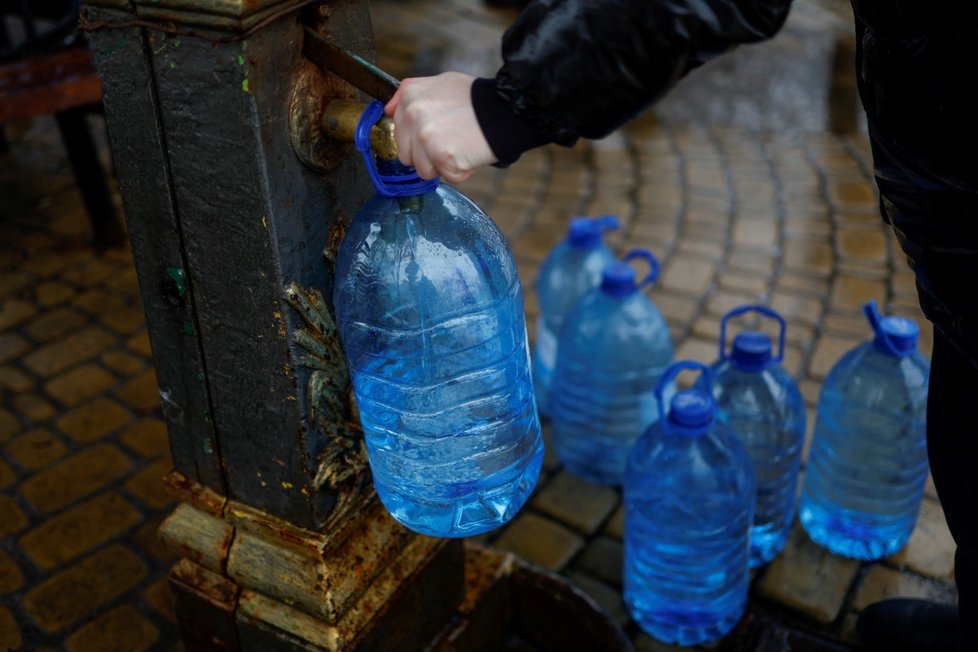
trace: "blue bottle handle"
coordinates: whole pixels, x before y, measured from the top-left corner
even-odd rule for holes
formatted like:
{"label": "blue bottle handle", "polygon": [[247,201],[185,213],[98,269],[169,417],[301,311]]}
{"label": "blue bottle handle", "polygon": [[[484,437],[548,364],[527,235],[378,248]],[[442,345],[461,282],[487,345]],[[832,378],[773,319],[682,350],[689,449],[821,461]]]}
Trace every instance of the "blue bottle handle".
{"label": "blue bottle handle", "polygon": [[667,414],[665,408],[663,396],[665,390],[675,379],[682,371],[688,370],[699,371],[707,392],[712,396],[712,372],[708,366],[698,362],[689,360],[681,360],[671,364],[657,382],[654,388],[654,393],[659,411],[659,419],[664,426],[668,422],[666,418]]}
{"label": "blue bottle handle", "polygon": [[863,310],[872,329],[877,339],[881,339],[883,343],[889,351],[895,355],[901,355],[902,350],[893,343],[890,337],[882,327],[883,317],[879,310],[878,305],[875,299],[870,299],[867,303],[863,305]]}
{"label": "blue bottle handle", "polygon": [[380,195],[386,197],[397,197],[414,196],[426,193],[437,188],[440,182],[439,176],[429,180],[421,179],[412,167],[404,167],[411,172],[404,175],[383,175],[379,173],[371,149],[369,137],[371,128],[383,117],[385,106],[382,102],[375,100],[365,109],[358,122],[355,133],[355,147],[363,156],[367,170],[374,185]]}
{"label": "blue bottle handle", "polygon": [[785,346],[786,323],[783,317],[778,313],[772,309],[762,305],[756,304],[749,304],[734,309],[725,314],[721,321],[720,330],[719,353],[719,357],[721,361],[726,361],[729,357],[726,352],[726,329],[728,320],[749,312],[758,312],[777,321],[780,327],[779,336],[778,354],[774,359],[775,362],[781,362],[784,356]]}
{"label": "blue bottle handle", "polygon": [[622,262],[626,262],[636,259],[642,259],[646,261],[650,268],[649,274],[640,282],[636,286],[636,288],[641,288],[654,282],[658,278],[660,271],[660,264],[657,258],[651,252],[646,249],[641,248],[637,248],[630,251],[622,258]]}

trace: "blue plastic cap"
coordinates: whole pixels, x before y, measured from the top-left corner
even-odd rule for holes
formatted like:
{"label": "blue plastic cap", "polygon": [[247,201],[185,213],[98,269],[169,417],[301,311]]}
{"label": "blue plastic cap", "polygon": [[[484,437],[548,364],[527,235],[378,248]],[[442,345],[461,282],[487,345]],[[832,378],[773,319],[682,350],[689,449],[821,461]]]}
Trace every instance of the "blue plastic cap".
{"label": "blue plastic cap", "polygon": [[629,295],[637,291],[638,287],[635,280],[636,275],[634,269],[629,265],[623,262],[616,262],[604,268],[602,275],[601,290],[608,295],[620,297]]}
{"label": "blue plastic cap", "polygon": [[673,431],[680,431],[686,434],[700,434],[709,429],[714,419],[717,408],[713,396],[695,388],[678,392],[671,400],[668,419]]}
{"label": "blue plastic cap", "polygon": [[617,218],[611,215],[596,218],[576,217],[571,220],[567,240],[571,246],[582,248],[592,248],[601,244],[604,232],[608,230],[618,229],[619,224]]}
{"label": "blue plastic cap", "polygon": [[745,331],[735,335],[731,359],[732,364],[737,368],[744,371],[758,371],[762,370],[771,364],[773,358],[772,353],[772,340],[767,334],[757,331]]}
{"label": "blue plastic cap", "polygon": [[912,320],[903,317],[893,316],[885,316],[880,321],[880,329],[875,338],[874,343],[878,350],[900,357],[904,357],[916,350],[919,333],[919,326]]}

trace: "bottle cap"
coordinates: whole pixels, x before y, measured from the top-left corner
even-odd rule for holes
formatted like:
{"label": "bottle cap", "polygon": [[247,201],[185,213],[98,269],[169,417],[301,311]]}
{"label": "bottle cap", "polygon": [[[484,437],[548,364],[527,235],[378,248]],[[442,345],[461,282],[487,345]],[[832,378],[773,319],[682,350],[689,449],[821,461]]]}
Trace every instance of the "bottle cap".
{"label": "bottle cap", "polygon": [[[644,249],[633,249],[621,261],[613,263],[605,268],[602,273],[601,291],[611,296],[622,297],[632,294],[641,288],[655,281],[659,273],[659,262],[652,253]],[[627,262],[640,257],[649,264],[650,272],[641,282],[637,282],[635,271]]]}
{"label": "bottle cap", "polygon": [[617,229],[619,225],[616,215],[607,215],[593,218],[583,217],[576,217],[571,220],[567,238],[567,242],[572,246],[582,248],[592,248],[597,246],[601,243],[605,231]]}
{"label": "bottle cap", "polygon": [[696,388],[682,391],[674,395],[670,403],[670,410],[668,418],[672,431],[687,434],[700,434],[711,426],[716,412],[716,403],[712,396]]}
{"label": "bottle cap", "polygon": [[757,331],[744,331],[735,336],[732,349],[731,362],[737,368],[744,371],[760,371],[767,367],[772,361],[772,340],[767,334]]}
{"label": "bottle cap", "polygon": [[875,300],[872,299],[863,306],[865,314],[875,334],[874,343],[875,348],[881,352],[899,357],[905,357],[916,351],[919,332],[919,327],[914,321],[907,318],[895,316],[881,316]]}

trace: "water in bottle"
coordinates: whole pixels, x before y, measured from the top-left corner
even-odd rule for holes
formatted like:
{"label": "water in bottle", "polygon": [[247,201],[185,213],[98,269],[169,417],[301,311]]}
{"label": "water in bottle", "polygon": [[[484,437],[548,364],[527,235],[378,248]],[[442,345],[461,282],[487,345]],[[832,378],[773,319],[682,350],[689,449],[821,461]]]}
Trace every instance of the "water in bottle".
{"label": "water in bottle", "polygon": [[550,416],[550,395],[558,348],[558,340],[566,316],[580,298],[600,283],[602,270],[615,261],[614,255],[603,241],[603,232],[618,228],[618,219],[609,215],[595,218],[577,217],[571,221],[566,239],[555,247],[544,261],[536,283],[539,307],[532,369],[538,410],[542,416]]}
{"label": "water in bottle", "polygon": [[[668,327],[658,307],[640,290],[658,278],[659,265],[654,256],[644,249],[634,249],[621,261],[605,268],[600,286],[583,296],[568,316],[560,336],[553,388],[553,435],[556,454],[568,470],[588,481],[610,485],[621,485],[629,448],[646,427],[659,417],[653,387],[673,358],[673,344]],[[651,267],[648,275],[639,282],[628,260],[642,259]]]}
{"label": "water in bottle", "polygon": [[[752,529],[750,567],[757,567],[770,562],[785,546],[795,511],[796,488],[805,433],[806,413],[803,398],[795,382],[779,362],[783,361],[786,324],[778,313],[764,306],[748,305],[733,309],[721,319],[720,358],[711,368],[713,379],[713,394],[718,406],[717,421],[732,431],[747,450],[753,460],[756,485],[756,502]],[[735,335],[729,356],[726,350],[726,331],[729,320],[751,312],[760,313],[778,322],[780,331],[777,356],[772,354],[772,338],[760,330],[745,330]]]}
{"label": "water in bottle", "polygon": [[928,472],[925,431],[929,362],[917,351],[918,327],[914,321],[899,317],[881,317],[874,300],[863,306],[875,336],[842,356],[833,367],[823,385],[819,400],[815,429],[804,480],[799,510],[800,521],[812,540],[838,554],[863,560],[875,560],[896,552],[908,541],[916,522]]}
{"label": "water in bottle", "polygon": [[625,518],[624,574],[624,598],[630,612],[641,628],[660,641],[688,646],[719,639],[733,628],[746,608],[748,596],[749,536],[753,517],[754,485],[751,459],[734,434],[716,421],[717,406],[710,392],[710,371],[703,364],[682,361],[673,364],[658,382],[655,391],[660,401],[667,384],[684,369],[700,370],[701,384],[673,395],[668,412],[639,438],[629,456],[624,488]]}
{"label": "water in bottle", "polygon": [[446,185],[420,179],[412,168],[384,161],[376,170],[366,135],[384,108],[375,102],[362,119],[356,140],[379,192],[353,219],[338,254],[334,300],[377,493],[392,516],[411,529],[430,536],[457,537],[482,533],[508,521],[526,501],[536,481],[542,461],[543,448],[530,374],[522,291],[513,257],[502,234],[476,204]]}

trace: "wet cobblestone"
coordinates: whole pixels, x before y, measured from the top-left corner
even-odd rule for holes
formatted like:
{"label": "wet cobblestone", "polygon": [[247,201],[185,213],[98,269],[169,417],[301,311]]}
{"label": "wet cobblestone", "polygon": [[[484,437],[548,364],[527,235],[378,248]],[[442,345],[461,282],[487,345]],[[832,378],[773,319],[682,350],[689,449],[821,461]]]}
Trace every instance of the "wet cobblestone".
{"label": "wet cobblestone", "polygon": [[[921,349],[930,350],[930,330],[917,307],[913,281],[893,236],[879,218],[865,128],[852,92],[851,65],[836,65],[837,56],[852,57],[851,17],[837,0],[796,3],[786,29],[773,42],[746,47],[691,74],[663,103],[604,140],[532,151],[508,169],[483,169],[460,188],[488,211],[511,242],[525,287],[530,334],[537,312],[533,285],[540,265],[574,215],[616,213],[623,226],[609,241],[618,252],[648,246],[663,263],[663,276],[650,292],[670,326],[680,356],[711,362],[716,356],[719,317],[740,302],[761,301],[783,312],[788,322],[786,367],[798,377],[809,408],[815,407],[821,382],[839,354],[868,336],[859,306],[874,297],[884,310],[916,319],[922,327]],[[173,505],[158,479],[170,466],[152,361],[131,257],[126,249],[99,252],[89,245],[89,229],[52,121],[42,119],[8,130],[10,151],[0,154],[0,650],[60,648],[76,652],[109,649],[180,650],[165,574],[174,560],[157,543],[154,531]],[[854,614],[872,601],[897,593],[953,601],[952,544],[931,484],[917,528],[906,550],[872,565],[842,559],[815,547],[797,526],[785,554],[754,576],[752,611],[792,614],[793,624],[843,641],[853,641]],[[568,475],[550,450],[536,495],[513,523],[483,539],[550,569],[566,573],[627,628],[639,650],[668,650],[631,624],[620,597],[620,562],[624,521],[619,490],[587,485]],[[498,41],[514,14],[485,8],[478,0],[374,0],[373,19],[380,66],[400,77],[454,69],[487,76],[499,65]]]}

